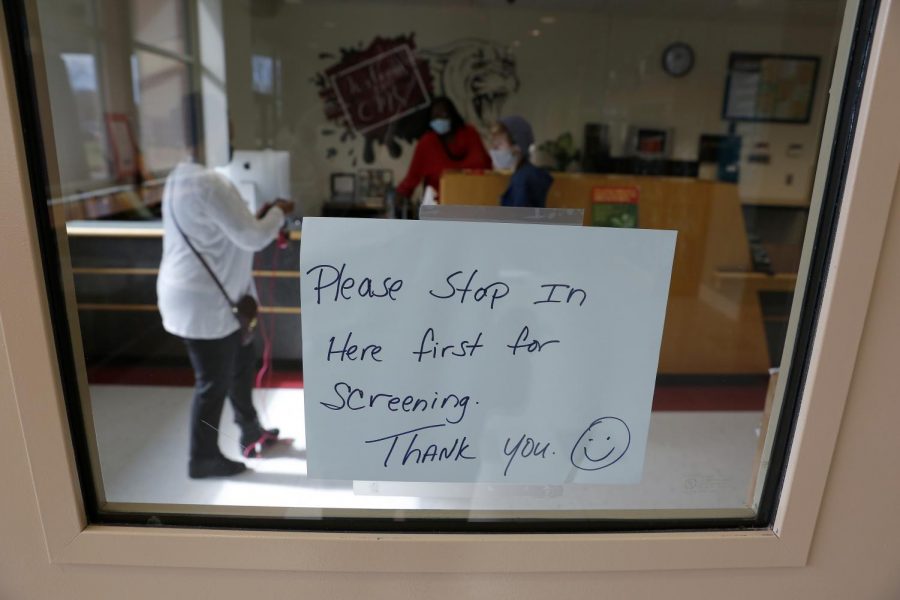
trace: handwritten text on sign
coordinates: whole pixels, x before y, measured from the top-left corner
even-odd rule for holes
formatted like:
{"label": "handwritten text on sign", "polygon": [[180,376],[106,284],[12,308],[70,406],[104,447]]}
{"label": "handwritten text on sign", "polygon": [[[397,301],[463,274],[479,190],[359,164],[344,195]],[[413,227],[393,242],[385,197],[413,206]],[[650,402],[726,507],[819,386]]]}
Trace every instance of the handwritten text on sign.
{"label": "handwritten text on sign", "polygon": [[308,473],[311,477],[366,480],[539,483],[628,483],[640,481],[675,243],[675,232],[512,224],[306,218],[304,222],[301,267],[303,346]]}

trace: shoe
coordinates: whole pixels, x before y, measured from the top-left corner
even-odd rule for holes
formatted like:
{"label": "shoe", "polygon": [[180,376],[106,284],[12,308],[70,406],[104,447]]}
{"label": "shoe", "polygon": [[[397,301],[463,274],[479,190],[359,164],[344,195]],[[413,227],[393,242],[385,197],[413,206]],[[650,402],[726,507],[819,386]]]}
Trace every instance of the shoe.
{"label": "shoe", "polygon": [[263,429],[261,428],[249,434],[242,435],[240,445],[241,452],[245,458],[255,458],[261,456],[265,448],[277,443],[280,430],[276,428],[270,429]]}
{"label": "shoe", "polygon": [[241,462],[233,461],[222,456],[220,457],[205,459],[192,459],[189,463],[189,474],[190,478],[195,479],[211,477],[224,477],[236,475],[246,470],[245,464]]}

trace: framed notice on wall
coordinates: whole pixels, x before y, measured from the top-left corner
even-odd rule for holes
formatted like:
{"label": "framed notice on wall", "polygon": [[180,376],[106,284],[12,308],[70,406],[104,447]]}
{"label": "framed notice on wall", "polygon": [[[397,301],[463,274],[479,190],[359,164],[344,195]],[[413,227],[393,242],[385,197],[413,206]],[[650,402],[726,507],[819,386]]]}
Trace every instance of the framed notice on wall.
{"label": "framed notice on wall", "polygon": [[730,58],[723,105],[723,118],[727,120],[808,124],[810,119],[819,65],[819,57],[744,53],[731,53]]}

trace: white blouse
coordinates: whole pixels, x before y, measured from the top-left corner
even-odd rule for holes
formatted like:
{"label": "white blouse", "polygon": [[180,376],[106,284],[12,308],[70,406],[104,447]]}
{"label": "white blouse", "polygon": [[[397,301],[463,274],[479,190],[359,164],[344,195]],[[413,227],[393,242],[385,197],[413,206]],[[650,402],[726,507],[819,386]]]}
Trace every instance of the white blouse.
{"label": "white blouse", "polygon": [[165,330],[182,338],[199,339],[221,339],[236,331],[239,326],[230,306],[213,280],[186,242],[173,221],[173,214],[179,225],[216,275],[233,302],[247,293],[257,296],[252,277],[253,254],[264,248],[275,239],[285,217],[280,208],[273,207],[263,219],[256,219],[232,184],[220,174],[201,165],[185,162],[178,165],[170,174],[165,185],[162,206],[164,236],[162,257],[157,284],[158,305]]}

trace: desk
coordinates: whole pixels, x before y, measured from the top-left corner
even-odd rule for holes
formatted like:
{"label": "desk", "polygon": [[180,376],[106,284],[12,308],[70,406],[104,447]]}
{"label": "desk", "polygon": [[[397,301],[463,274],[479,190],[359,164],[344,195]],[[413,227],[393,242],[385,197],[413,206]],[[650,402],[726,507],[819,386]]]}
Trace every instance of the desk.
{"label": "desk", "polygon": [[[591,189],[601,186],[633,186],[639,189],[639,226],[643,228],[678,230],[678,235],[659,365],[659,374],[698,375],[767,374],[770,363],[758,293],[762,289],[786,290],[793,287],[796,276],[786,275],[772,277],[753,272],[737,185],[681,178],[554,173],[554,183],[548,194],[547,207],[585,209],[585,226],[591,221]],[[508,177],[497,173],[475,174],[450,171],[442,177],[440,198],[444,204],[495,205],[508,183]]]}

